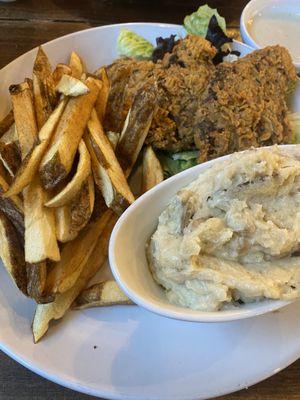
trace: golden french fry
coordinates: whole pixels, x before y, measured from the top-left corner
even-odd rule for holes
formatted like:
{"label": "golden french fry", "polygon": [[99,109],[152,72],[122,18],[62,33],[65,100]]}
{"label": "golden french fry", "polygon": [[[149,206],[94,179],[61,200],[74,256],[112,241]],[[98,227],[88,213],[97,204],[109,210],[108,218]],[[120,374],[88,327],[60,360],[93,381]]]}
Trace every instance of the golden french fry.
{"label": "golden french fry", "polygon": [[15,177],[14,176],[19,168],[21,163],[21,158],[20,149],[17,134],[14,123],[9,129],[2,137],[0,140],[0,158],[3,163],[4,167],[11,177]]}
{"label": "golden french fry", "polygon": [[84,64],[82,60],[77,53],[73,51],[71,54],[69,64],[70,67],[72,72],[72,76],[76,78],[80,79],[82,75],[86,70]]}
{"label": "golden french fry", "polygon": [[88,120],[98,95],[99,87],[94,78],[88,78],[85,83],[91,91],[85,95],[76,97],[70,99],[59,122],[55,133],[49,148],[42,160],[39,171],[42,183],[45,189],[54,189],[67,175],[71,169],[73,162],[80,140],[83,134]]}
{"label": "golden french fry", "polygon": [[60,258],[60,253],[56,239],[55,217],[53,210],[44,206],[47,201],[49,196],[40,185],[38,176],[36,176],[28,186],[23,190],[24,204],[25,239],[25,261],[33,264],[48,260],[58,261]]}
{"label": "golden french fry", "polygon": [[86,226],[90,219],[93,211],[95,197],[94,184],[91,174],[82,184],[79,191],[69,204],[61,207],[55,208],[56,230],[57,240],[64,243],[68,242],[76,238],[79,232]]}
{"label": "golden french fry", "polygon": [[97,242],[92,252],[88,258],[75,284],[67,291],[56,295],[55,299],[52,303],[37,306],[32,326],[34,341],[36,343],[42,338],[49,329],[50,320],[57,320],[62,318],[70,308],[72,304],[77,297],[87,285],[90,280],[98,271],[104,263],[107,257],[108,251],[108,246],[110,235],[116,220],[115,218],[111,218],[107,223],[103,230],[99,233]]}
{"label": "golden french fry", "polygon": [[156,185],[164,180],[163,170],[160,163],[153,150],[151,146],[148,146],[145,150],[143,156],[143,167],[142,172],[143,170],[142,185],[142,191],[143,193],[149,190]]}
{"label": "golden french fry", "polygon": [[38,130],[36,121],[33,97],[32,84],[31,80],[27,79],[24,82],[18,85],[11,85],[9,89],[11,96],[13,107],[15,122],[16,127],[21,151],[22,159],[24,159],[34,146],[37,141],[37,136]]}
{"label": "golden french fry", "polygon": [[77,238],[72,241],[67,243],[63,248],[61,254],[61,260],[52,267],[47,279],[47,293],[62,293],[67,291],[74,285],[81,273],[89,257],[93,251],[97,243],[97,241],[101,233],[112,218],[112,214],[111,211],[106,211],[98,220],[88,225],[85,229],[81,231]]}
{"label": "golden french fry", "polygon": [[101,79],[102,83],[102,87],[99,93],[97,100],[95,104],[95,109],[99,119],[102,124],[103,124],[109,95],[110,88],[110,84],[105,68],[102,68],[96,72],[96,76],[97,76]]}
{"label": "golden french fry", "polygon": [[72,76],[68,75],[63,75],[60,80],[56,87],[56,91],[66,96],[76,97],[77,96],[83,95],[89,92],[89,90],[87,86],[80,80]]}
{"label": "golden french fry", "polygon": [[34,100],[36,115],[38,130],[42,127],[49,117],[56,102],[56,97],[54,83],[51,66],[47,56],[41,47],[39,46],[33,69],[33,88]]}
{"label": "golden french fry", "polygon": [[0,137],[2,137],[9,129],[13,124],[14,122],[14,115],[12,109],[0,122]]}
{"label": "golden french fry", "polygon": [[109,131],[106,133],[108,140],[109,140],[114,151],[116,150],[117,145],[120,138],[120,133],[116,132]]}
{"label": "golden french fry", "polygon": [[86,146],[83,140],[81,140],[79,146],[79,160],[76,172],[71,181],[54,197],[45,204],[45,206],[50,207],[61,207],[69,203],[77,194],[80,190],[83,183],[91,173],[91,165],[90,156]]}
{"label": "golden french fry", "polygon": [[[99,182],[97,179],[95,184],[98,184],[107,205],[109,207],[119,214],[129,205],[134,201],[134,197],[129,186],[122,170],[116,157],[113,149],[109,141],[104,132],[95,110],[93,110],[88,125],[87,143],[88,147],[93,149],[99,163],[102,168],[99,168]],[[93,154],[92,157],[92,164],[93,162]]]}
{"label": "golden french fry", "polygon": [[48,303],[54,300],[54,296],[47,296],[44,291],[45,291],[45,287],[47,274],[47,266],[46,262],[42,262],[35,264],[26,264],[27,278],[27,290],[28,296],[34,299],[37,303],[41,304]]}
{"label": "golden french fry", "polygon": [[6,269],[12,278],[18,288],[27,296],[27,287],[26,266],[24,256],[24,251],[22,241],[22,239],[14,228],[12,224],[5,214],[1,210],[0,213],[0,256]]}
{"label": "golden french fry", "polygon": [[72,75],[72,71],[70,67],[69,66],[65,64],[59,63],[56,67],[52,74],[54,85],[55,86],[58,84],[61,79],[63,75]]}
{"label": "golden french fry", "polygon": [[122,133],[116,149],[116,155],[127,178],[129,176],[136,161],[148,133],[153,117],[156,108],[157,90],[156,84],[153,82],[147,82],[136,94],[131,108],[124,124],[125,128]]}
{"label": "golden french fry", "polygon": [[23,190],[33,179],[38,169],[41,160],[48,146],[63,112],[68,100],[67,99],[63,99],[52,113],[46,122],[41,129],[39,133],[39,142],[28,154],[23,161],[14,179],[12,184],[4,196],[7,197],[17,194]]}
{"label": "golden french fry", "polygon": [[113,280],[109,280],[103,282],[97,283],[88,288],[81,292],[79,296],[76,299],[73,305],[73,308],[78,309],[83,309],[95,307],[102,307],[116,305],[129,305],[134,304],[124,293],[119,287],[117,283]]}
{"label": "golden french fry", "polygon": [[24,223],[23,204],[21,200],[18,196],[13,196],[10,198],[4,198],[3,193],[7,191],[9,187],[7,182],[4,177],[0,174],[0,210],[9,218],[22,238],[24,235]]}

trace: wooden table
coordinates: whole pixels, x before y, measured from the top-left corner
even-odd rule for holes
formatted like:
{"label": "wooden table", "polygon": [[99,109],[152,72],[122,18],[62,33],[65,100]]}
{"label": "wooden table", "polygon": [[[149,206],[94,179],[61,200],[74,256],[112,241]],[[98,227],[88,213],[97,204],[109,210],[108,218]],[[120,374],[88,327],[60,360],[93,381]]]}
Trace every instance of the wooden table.
{"label": "wooden table", "polygon": [[[65,34],[95,26],[113,23],[139,21],[181,23],[184,16],[195,10],[201,1],[193,0],[18,0],[13,3],[0,3],[0,68],[23,53],[40,44]],[[92,397],[82,395],[60,387],[33,374],[4,355],[0,353],[0,400],[77,400],[92,399]],[[234,394],[223,397],[220,399],[275,400],[285,400],[300,399],[300,359],[290,367],[273,377],[247,390],[243,390]],[[211,0],[210,5],[217,8],[224,17],[231,28],[238,29],[240,13],[248,0]]]}

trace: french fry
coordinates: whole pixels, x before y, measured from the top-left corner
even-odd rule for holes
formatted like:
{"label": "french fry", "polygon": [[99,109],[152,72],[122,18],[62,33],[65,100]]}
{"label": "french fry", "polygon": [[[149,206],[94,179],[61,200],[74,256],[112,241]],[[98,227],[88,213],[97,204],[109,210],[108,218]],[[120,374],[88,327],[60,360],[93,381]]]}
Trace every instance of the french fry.
{"label": "french fry", "polygon": [[28,296],[34,299],[37,303],[42,304],[50,302],[54,300],[54,296],[49,296],[44,293],[46,281],[47,273],[47,264],[46,261],[35,264],[26,264],[27,280],[27,290]]}
{"label": "french fry", "polygon": [[56,102],[56,97],[54,83],[51,66],[47,56],[41,47],[39,46],[33,69],[33,88],[34,100],[36,115],[38,129],[40,130],[49,117]]}
{"label": "french fry", "polygon": [[[93,148],[95,154],[99,164],[103,168],[98,168],[99,174],[99,182],[97,179],[95,184],[98,184],[108,207],[112,208],[115,212],[119,214],[129,205],[134,202],[134,197],[130,189],[126,179],[117,159],[110,143],[104,132],[95,110],[92,110],[91,117],[88,123],[88,131],[89,131],[87,143],[88,143],[88,148]],[[95,162],[93,155],[92,157],[92,163]]]}
{"label": "french fry", "polygon": [[110,84],[105,68],[101,68],[100,70],[96,71],[96,76],[97,76],[101,79],[102,83],[102,87],[99,93],[97,100],[95,104],[95,109],[98,117],[101,123],[103,124],[109,95],[110,88]]}
{"label": "french fry", "polygon": [[48,199],[48,193],[46,193],[40,185],[38,176],[36,176],[32,182],[23,191],[24,202],[25,236],[25,258],[26,262],[34,264],[43,261],[47,259],[57,261],[60,259],[60,254],[56,239],[55,222],[55,218],[53,210],[44,206]]}
{"label": "french fry", "polygon": [[156,108],[157,88],[154,82],[147,82],[136,94],[131,108],[128,115],[128,119],[125,123],[126,128],[122,133],[116,149],[116,155],[127,178],[129,176],[136,161],[148,133],[153,117]]}
{"label": "french fry", "polygon": [[22,238],[24,235],[24,220],[23,205],[21,199],[17,196],[13,196],[10,198],[4,198],[3,193],[7,191],[9,186],[7,182],[4,177],[0,175],[0,210],[10,219],[17,231]]}
{"label": "french fry", "polygon": [[13,107],[15,121],[22,157],[23,160],[37,142],[37,134],[38,130],[36,122],[32,88],[32,84],[31,80],[27,79],[24,82],[18,85],[11,85],[9,89],[11,96]]}
{"label": "french fry", "polygon": [[0,174],[5,180],[8,184],[11,184],[12,178],[11,174],[9,173],[2,160],[0,156]]}
{"label": "french fry", "polygon": [[57,86],[63,75],[72,75],[72,71],[70,67],[69,66],[65,64],[59,63],[56,67],[52,74],[53,82],[54,80],[54,86]]}
{"label": "french fry", "polygon": [[79,296],[76,299],[72,307],[77,310],[95,307],[101,307],[117,305],[132,305],[133,303],[124,293],[119,287],[117,283],[113,280],[109,280],[103,282],[97,283],[88,288],[81,292]]}
{"label": "french fry", "polygon": [[83,95],[89,92],[89,90],[87,86],[80,80],[69,75],[63,75],[60,80],[56,87],[56,91],[66,96],[76,97],[77,96]]}
{"label": "french fry", "polygon": [[99,270],[106,260],[108,252],[108,246],[110,235],[115,223],[115,218],[109,218],[107,223],[102,232],[99,232],[98,237],[98,241],[95,237],[96,244],[92,252],[89,256],[76,282],[68,291],[56,295],[55,299],[52,303],[37,306],[32,326],[34,341],[36,344],[45,334],[49,328],[50,321],[61,319],[70,308],[72,304],[77,297],[85,288],[90,280]]}
{"label": "french fry", "polygon": [[91,91],[85,95],[70,99],[59,122],[55,133],[49,148],[42,160],[39,171],[42,183],[45,189],[54,189],[67,175],[70,172],[79,143],[84,131],[99,92],[99,87],[95,79],[89,77],[85,82],[89,89]]}
{"label": "french fry", "polygon": [[39,143],[30,151],[23,161],[14,179],[12,184],[9,189],[4,196],[7,197],[17,194],[23,190],[33,179],[37,172],[41,160],[47,148],[54,133],[56,127],[67,103],[68,99],[63,99],[52,113],[46,122],[41,129],[38,136]]}
{"label": "french fry", "polygon": [[0,256],[8,273],[9,273],[16,285],[26,296],[27,294],[27,285],[26,268],[24,256],[24,251],[22,241],[20,237],[10,221],[4,213],[0,210]]}
{"label": "french fry", "polygon": [[82,231],[80,233],[75,240],[67,243],[63,248],[61,254],[61,260],[52,267],[47,279],[47,293],[63,293],[70,289],[76,282],[85,266],[88,259],[95,247],[98,239],[107,224],[108,225],[113,218],[112,212],[108,210],[96,221],[90,224]]}
{"label": "french fry", "polygon": [[114,151],[116,150],[117,145],[120,138],[120,133],[116,132],[109,131],[106,133],[108,140],[109,140]]}
{"label": "french fry", "polygon": [[57,240],[64,243],[68,242],[76,238],[78,234],[86,225],[90,219],[93,211],[95,195],[94,188],[94,184],[91,174],[82,184],[79,191],[69,204],[61,207],[55,208],[56,230]]}
{"label": "french fry", "polygon": [[86,146],[82,139],[79,145],[79,160],[76,173],[70,182],[66,185],[62,191],[61,191],[54,197],[45,204],[45,206],[50,207],[59,207],[63,206],[67,204],[76,196],[80,189],[83,183],[91,173],[91,165],[90,156]]}
{"label": "french fry", "polygon": [[21,162],[21,157],[18,138],[14,123],[9,129],[2,137],[0,140],[0,158],[6,170],[13,178],[20,166]]}
{"label": "french fry", "polygon": [[148,146],[145,150],[143,155],[142,184],[142,191],[143,193],[149,190],[156,185],[164,180],[163,170],[160,163],[153,150],[151,146]]}
{"label": "french fry", "polygon": [[72,76],[78,79],[80,79],[82,75],[86,70],[84,64],[82,60],[77,53],[73,51],[71,54],[69,64],[70,67],[72,72]]}
{"label": "french fry", "polygon": [[0,122],[0,137],[2,137],[9,129],[13,124],[14,122],[14,115],[12,109]]}

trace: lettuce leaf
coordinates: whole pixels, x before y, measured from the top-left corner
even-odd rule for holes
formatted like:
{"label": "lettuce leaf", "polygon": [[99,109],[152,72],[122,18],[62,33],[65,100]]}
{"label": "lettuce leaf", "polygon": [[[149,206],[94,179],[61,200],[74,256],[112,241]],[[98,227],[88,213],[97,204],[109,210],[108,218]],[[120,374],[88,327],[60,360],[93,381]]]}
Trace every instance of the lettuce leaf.
{"label": "lettuce leaf", "polygon": [[138,59],[150,59],[154,50],[154,46],[148,41],[139,35],[134,32],[127,29],[122,29],[119,34],[117,41],[117,50],[119,54],[123,56],[130,57]]}
{"label": "lettuce leaf", "polygon": [[212,16],[215,16],[217,20],[219,25],[225,34],[226,32],[226,23],[225,19],[218,14],[217,9],[212,9],[207,4],[199,7],[197,11],[185,17],[183,25],[187,32],[191,34],[198,35],[203,36],[201,37],[206,37],[210,20],[211,20]]}
{"label": "lettuce leaf", "polygon": [[158,157],[163,169],[164,173],[164,177],[167,178],[185,170],[198,164],[197,159],[198,159],[199,151],[184,151],[186,152],[172,153],[165,153],[161,152],[157,154]]}

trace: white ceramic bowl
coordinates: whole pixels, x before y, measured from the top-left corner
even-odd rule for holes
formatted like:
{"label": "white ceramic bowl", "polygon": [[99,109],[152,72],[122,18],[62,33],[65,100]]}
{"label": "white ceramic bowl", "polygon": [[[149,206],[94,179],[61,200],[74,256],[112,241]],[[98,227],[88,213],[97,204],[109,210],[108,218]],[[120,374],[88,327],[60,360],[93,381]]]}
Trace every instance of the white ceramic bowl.
{"label": "white ceramic bowl", "polygon": [[[289,13],[293,14],[294,12],[300,13],[300,0],[251,0],[246,6],[243,10],[240,20],[240,30],[242,38],[244,43],[256,49],[262,48],[263,46],[256,42],[251,33],[249,29],[249,23],[255,15],[259,14],[261,11],[267,7],[272,7],[272,9],[278,9],[278,13],[282,9],[285,13]],[[299,72],[300,70],[300,62],[293,62]],[[271,45],[276,43],[270,43]]]}
{"label": "white ceramic bowl", "polygon": [[[221,322],[247,318],[267,313],[285,306],[289,302],[269,300],[247,304],[233,309],[214,312],[203,312],[170,304],[166,297],[165,292],[153,279],[148,266],[145,254],[146,244],[157,225],[159,215],[166,207],[170,199],[179,190],[197,178],[200,173],[219,160],[231,157],[226,156],[196,166],[172,177],[163,182],[144,194],[130,206],[118,221],[113,231],[110,242],[109,259],[112,271],[117,281],[129,297],[137,304],[151,311],[165,316],[188,321],[209,322]],[[286,147],[294,147],[294,145],[287,145]]]}

